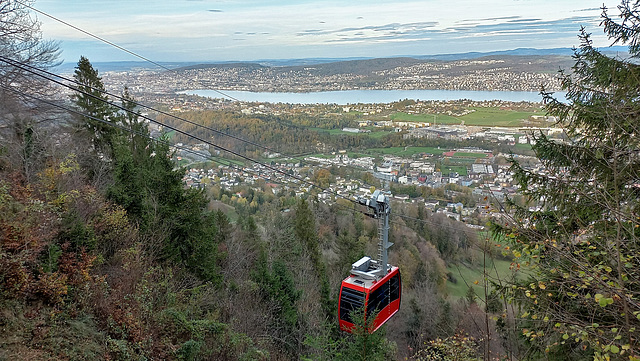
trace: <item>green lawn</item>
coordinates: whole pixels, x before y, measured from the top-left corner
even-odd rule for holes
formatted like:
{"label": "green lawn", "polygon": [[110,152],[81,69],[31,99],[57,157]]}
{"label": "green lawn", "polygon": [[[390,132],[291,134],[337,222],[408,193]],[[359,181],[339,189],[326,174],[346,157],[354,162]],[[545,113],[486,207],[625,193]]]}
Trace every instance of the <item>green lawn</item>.
{"label": "green lawn", "polygon": [[221,202],[221,201],[216,200],[212,200],[209,205],[209,209],[212,210],[221,210],[229,219],[231,223],[235,224],[239,218],[238,214],[233,207]]}
{"label": "green lawn", "polygon": [[465,176],[469,173],[466,166],[441,166],[441,170],[443,175],[447,175],[452,172],[456,172],[460,174],[461,176]]}
{"label": "green lawn", "polygon": [[388,148],[371,148],[366,151],[371,153],[384,154],[389,154],[401,156],[409,156],[420,153],[428,153],[436,155],[440,155],[444,152],[449,151],[446,149],[440,149],[433,147],[405,147],[392,147]]}
{"label": "green lawn", "polygon": [[463,165],[467,166],[471,164],[476,163],[476,158],[472,158],[454,157],[451,157],[447,158],[447,163],[444,164],[447,165]]}
{"label": "green lawn", "polygon": [[397,121],[422,122],[427,122],[433,124],[460,124],[460,119],[455,117],[441,114],[436,114],[434,119],[434,114],[409,114],[401,112],[391,114],[390,119]]}
{"label": "green lawn", "polygon": [[532,115],[541,115],[541,112],[523,112],[507,110],[503,110],[498,108],[474,108],[476,111],[463,116],[457,119],[464,120],[465,125],[492,126],[499,126],[510,127],[522,125],[522,121],[527,119]]}
{"label": "green lawn", "polygon": [[310,128],[312,127],[308,128],[308,129],[320,132],[326,132],[330,134],[331,135],[356,135],[367,136],[373,138],[380,138],[388,134],[390,134],[390,132],[384,131],[373,131],[369,133],[359,133],[347,132],[343,131],[340,129],[332,129],[314,128]]}
{"label": "green lawn", "polygon": [[350,158],[355,158],[368,157],[372,156],[369,154],[361,153],[351,152],[347,152],[347,153]]}
{"label": "green lawn", "polygon": [[486,154],[482,153],[474,153],[460,152],[456,152],[455,154],[454,152],[454,157],[458,157],[475,158],[486,158],[487,156]]}
{"label": "green lawn", "polygon": [[215,156],[214,157],[213,155],[208,158],[210,159],[216,163],[222,165],[228,166],[230,165],[241,166],[241,167],[245,165],[242,161],[233,159],[228,159],[223,157]]}
{"label": "green lawn", "polygon": [[526,112],[507,110],[496,108],[472,108],[476,111],[460,117],[438,114],[434,118],[434,114],[409,114],[401,112],[395,113],[390,116],[391,120],[398,121],[427,122],[434,124],[460,124],[463,120],[465,125],[486,126],[494,126],[513,127],[522,125],[523,120],[527,120],[532,115],[541,115],[543,112]]}
{"label": "green lawn", "polygon": [[[456,283],[449,281],[446,283],[449,294],[453,297],[465,297],[469,287],[473,287],[477,296],[484,297],[484,274],[482,260],[481,257],[477,264],[449,264],[447,270],[457,279]],[[486,275],[489,280],[498,283],[502,280],[507,280],[512,278],[515,272],[516,277],[526,277],[526,270],[523,268],[517,271],[510,269],[512,261],[503,259],[493,259],[487,257]],[[509,241],[505,240],[503,235],[498,235],[487,242],[494,245],[491,251],[500,254],[503,252],[504,247],[509,245]],[[479,240],[489,237],[487,231],[478,231]]]}
{"label": "green lawn", "polygon": [[532,146],[529,144],[516,144],[516,147],[517,149],[530,150],[532,149]]}
{"label": "green lawn", "polygon": [[320,153],[316,154],[311,154],[304,157],[313,157],[327,159],[334,159],[336,155],[334,154],[335,155],[329,154],[325,154]]}

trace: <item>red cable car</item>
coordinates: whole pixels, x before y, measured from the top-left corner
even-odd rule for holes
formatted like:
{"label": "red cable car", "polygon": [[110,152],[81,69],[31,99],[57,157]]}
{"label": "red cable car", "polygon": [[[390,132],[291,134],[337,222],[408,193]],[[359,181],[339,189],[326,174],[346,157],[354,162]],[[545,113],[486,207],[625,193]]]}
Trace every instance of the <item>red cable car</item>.
{"label": "red cable car", "polygon": [[[366,256],[352,265],[351,275],[342,281],[339,303],[339,325],[342,330],[352,333],[355,326],[352,317],[352,312],[365,309],[365,322],[369,328],[368,332],[373,333],[392,317],[399,310],[401,298],[401,277],[398,267],[389,266],[387,273],[381,277],[375,275],[380,273],[375,261]],[[368,318],[375,314],[375,318],[372,322]]]}
{"label": "red cable car", "polygon": [[[372,217],[378,219],[379,240],[378,249],[379,260],[373,260],[369,257],[364,257],[352,265],[351,275],[342,281],[339,302],[339,325],[342,330],[352,333],[355,328],[353,317],[354,311],[364,311],[365,323],[369,333],[373,333],[399,311],[401,297],[401,280],[399,268],[388,264],[387,249],[393,245],[388,241],[390,206],[389,198],[381,190],[375,190],[371,198],[359,198],[357,202],[373,210]],[[374,320],[369,319],[375,315]]]}

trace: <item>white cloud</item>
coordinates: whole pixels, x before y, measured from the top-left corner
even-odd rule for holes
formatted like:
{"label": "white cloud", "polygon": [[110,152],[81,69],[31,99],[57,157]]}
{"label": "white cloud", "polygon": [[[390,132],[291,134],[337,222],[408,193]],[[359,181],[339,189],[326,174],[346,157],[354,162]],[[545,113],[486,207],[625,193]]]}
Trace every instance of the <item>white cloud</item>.
{"label": "white cloud", "polygon": [[[298,56],[313,52],[334,56],[350,56],[342,46],[338,53],[333,47],[339,44],[370,44],[379,48],[370,51],[398,54],[394,44],[422,44],[426,41],[439,42],[438,49],[455,48],[451,41],[466,38],[514,37],[512,48],[530,45],[517,43],[534,26],[535,33],[530,34],[531,39],[556,33],[563,42],[568,35],[575,36],[578,32],[566,24],[575,16],[599,18],[601,1],[591,0],[496,0],[482,1],[476,0],[372,1],[368,0],[332,1],[214,1],[156,0],[151,7],[148,1],[137,0],[121,1],[93,0],[82,2],[67,0],[39,0],[35,5],[40,9],[94,34],[114,42],[136,44],[166,58],[181,53],[221,60],[225,57],[253,59],[263,58],[264,53],[278,53],[281,57]],[[77,45],[79,41],[86,40],[87,36],[62,24],[41,16],[45,37],[63,40]],[[576,44],[555,44],[549,45],[570,47]],[[493,43],[488,41],[485,50],[490,51]],[[607,5],[616,7],[617,2],[609,1]]]}

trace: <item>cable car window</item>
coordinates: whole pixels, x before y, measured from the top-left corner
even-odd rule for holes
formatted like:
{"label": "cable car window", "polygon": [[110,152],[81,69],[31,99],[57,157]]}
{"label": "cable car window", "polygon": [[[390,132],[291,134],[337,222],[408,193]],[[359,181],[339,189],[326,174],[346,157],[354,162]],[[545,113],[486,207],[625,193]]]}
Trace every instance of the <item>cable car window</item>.
{"label": "cable car window", "polygon": [[400,286],[401,288],[400,281],[400,276],[401,275],[397,274],[395,276],[391,278],[389,283],[390,285],[390,298],[391,302],[392,302],[400,298]]}
{"label": "cable car window", "polygon": [[367,307],[367,314],[368,316],[381,310],[389,305],[389,282],[387,281],[379,286],[378,288],[369,294],[368,302]]}
{"label": "cable car window", "polygon": [[358,310],[364,308],[365,297],[365,293],[345,287],[343,287],[342,292],[340,298],[340,319],[348,322],[353,323],[351,318],[351,314],[354,310]]}

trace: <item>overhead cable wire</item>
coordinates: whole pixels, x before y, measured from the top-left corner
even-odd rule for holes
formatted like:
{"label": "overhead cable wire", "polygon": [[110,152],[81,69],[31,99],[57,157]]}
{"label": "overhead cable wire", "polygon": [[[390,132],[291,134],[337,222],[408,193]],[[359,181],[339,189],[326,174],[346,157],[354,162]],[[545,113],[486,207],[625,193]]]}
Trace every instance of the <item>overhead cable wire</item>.
{"label": "overhead cable wire", "polygon": [[[101,37],[93,34],[87,31],[65,21],[47,13],[18,0],[14,0],[23,6],[32,10],[35,12],[47,17],[58,22],[74,29],[86,35],[96,39],[107,44],[125,52],[133,56],[157,66],[168,71],[177,73],[178,72],[174,69],[169,68],[157,62],[152,60],[126,48]],[[213,89],[211,89],[227,98],[237,101],[241,101],[219,90]]]}
{"label": "overhead cable wire", "polygon": [[[227,133],[186,119],[178,116],[152,107],[138,102],[134,100],[136,106],[159,113],[160,114],[171,117],[175,119],[213,132],[222,136],[228,137],[270,152],[275,152],[277,151],[268,147],[232,134]],[[118,100],[125,100],[122,96],[98,89],[69,78],[35,67],[31,65],[16,61],[0,55],[0,60],[15,66],[27,67],[35,71],[43,73],[49,76],[58,78],[68,82],[92,89],[92,90],[99,91]]]}
{"label": "overhead cable wire", "polygon": [[[167,67],[159,63],[117,44],[76,26],[27,4],[17,0],[17,2],[30,9],[42,15],[52,19],[76,30],[86,35],[94,38],[127,53],[173,73],[179,74],[176,70]],[[219,134],[222,134],[244,142],[251,142],[240,138],[205,126],[197,123],[193,123],[183,118],[178,117],[172,114],[148,107],[141,104],[138,105],[175,118],[215,132]],[[240,102],[240,100],[229,95],[217,89],[210,89],[232,100]],[[276,151],[263,146],[253,144],[253,145],[274,153],[277,152]],[[288,127],[301,128],[294,125],[276,121],[278,123]],[[301,160],[301,157],[294,155],[285,155],[285,157]],[[362,171],[362,169],[347,165],[350,168]]]}
{"label": "overhead cable wire", "polygon": [[[40,98],[34,96],[30,94],[19,92],[18,90],[2,86],[2,88],[27,97],[43,103],[75,114],[80,115],[105,124],[109,126],[115,127],[127,132],[138,135],[159,143],[197,155],[202,156],[202,154],[185,147],[177,146],[161,139],[152,137],[152,136],[112,122],[92,116],[72,108],[66,107],[60,104]],[[249,171],[243,168],[236,167],[231,162],[226,166],[228,166],[244,172],[252,173],[257,176],[271,182],[279,183],[278,181],[274,181],[262,174]],[[502,281],[499,275],[494,276],[487,273],[485,268],[485,276],[490,280],[494,280],[498,282]],[[357,212],[362,213],[353,208],[350,208],[336,203],[339,207],[349,211],[354,214]],[[402,215],[398,215],[398,216],[426,223],[431,223],[430,222],[416,218]],[[461,276],[465,284],[469,285],[466,279],[459,269],[458,265],[454,265],[458,270],[459,276]],[[487,252],[477,245],[476,245],[482,252]],[[206,157],[213,161],[213,157]],[[483,302],[485,301],[480,296],[479,298]],[[493,264],[493,270],[495,270],[495,264]],[[399,224],[399,223],[391,221],[394,223]]]}
{"label": "overhead cable wire", "polygon": [[[287,177],[292,178],[300,182],[319,189],[323,192],[332,194],[337,197],[358,204],[355,200],[344,196],[330,189],[319,186],[302,178],[295,176],[271,166],[220,146],[189,133],[142,115],[136,113],[137,116],[154,123],[168,128],[193,139],[203,142],[221,150],[262,166],[275,172],[277,172]],[[89,93],[80,90],[55,79],[47,77],[50,76],[64,80],[68,82],[87,87],[93,90],[97,90],[92,87],[53,73],[24,64],[2,56],[0,56],[0,60],[28,72],[74,91],[78,92],[115,107],[126,112],[130,112],[131,110]],[[116,125],[103,119],[99,119],[77,111],[72,112],[79,114],[104,123],[116,126]],[[105,92],[104,93],[114,97],[123,101],[123,97]],[[341,206],[353,212],[357,212],[357,210]],[[146,109],[154,109],[145,105]],[[271,181],[268,177],[267,180]],[[40,73],[48,75],[46,76]]]}
{"label": "overhead cable wire", "polygon": [[[356,205],[362,205],[355,200],[330,189],[319,186],[312,182],[279,169],[231,150],[169,125],[163,123],[146,116],[134,112],[135,115],[146,120],[177,132],[186,136],[214,147],[220,150],[249,161],[302,183],[318,189],[322,192],[333,195],[337,198],[343,199]],[[87,92],[80,90],[53,78],[46,76],[49,75],[66,80],[70,82],[85,86],[85,85],[57,75],[42,71],[44,74],[39,73],[40,69],[32,67],[25,67],[24,64],[0,56],[0,60],[20,69],[50,81],[54,83],[110,105],[127,113],[131,112],[131,110]],[[81,112],[42,99],[41,101],[46,103],[88,118],[116,127],[121,128],[120,126],[112,122],[97,118]],[[354,212],[366,213],[350,207],[336,203],[337,206],[349,211]],[[434,225],[437,225],[437,223],[410,217],[412,220]],[[265,180],[274,181],[269,178],[265,177],[260,174],[255,174]],[[251,173],[244,169],[229,165],[233,168]],[[405,218],[409,217],[399,214],[394,214],[394,216]],[[25,93],[19,93],[35,99],[38,99]],[[10,90],[17,92],[14,88]],[[118,99],[123,99],[118,95]]]}
{"label": "overhead cable wire", "polygon": [[[356,204],[360,204],[355,200],[340,194],[330,189],[319,186],[314,183],[283,171],[279,169],[231,150],[206,140],[177,128],[163,123],[151,118],[135,113],[144,119],[214,147],[218,149],[286,176],[317,189]],[[119,109],[126,112],[131,112],[122,106],[78,89],[55,79],[49,77],[61,79],[65,81],[95,90],[95,88],[68,78],[5,57],[0,55],[0,60],[28,72],[46,79],[59,85],[106,103]],[[217,130],[212,128],[201,125],[176,116],[139,103],[134,101],[135,104],[147,109],[159,112],[166,115],[193,125],[200,126],[222,135],[231,137],[235,139],[261,148],[270,150],[270,148],[261,145]],[[433,225],[443,226],[441,224],[419,219],[396,213],[394,216]],[[100,92],[120,100],[125,99],[121,96],[103,91]],[[347,209],[352,209],[338,204],[340,206]]]}
{"label": "overhead cable wire", "polygon": [[[135,100],[133,100],[136,106],[164,115],[185,123],[208,130],[222,136],[228,137],[246,144],[248,144],[272,153],[282,153],[274,149],[244,138],[201,124],[191,121],[187,119],[141,103]],[[87,85],[70,78],[41,69],[28,64],[16,61],[0,55],[0,60],[8,63],[11,65],[31,68],[31,69],[65,81],[97,91],[99,91],[111,97],[122,101],[126,99],[120,95],[116,94]],[[284,154],[285,158],[289,158],[293,159],[302,160],[302,156]],[[361,169],[351,167],[354,169],[361,170]]]}
{"label": "overhead cable wire", "polygon": [[[33,96],[33,95],[21,92],[15,89],[9,88],[3,86],[4,90],[9,90],[15,93],[41,102],[49,105],[102,123],[109,126],[117,128],[130,133],[139,135],[150,139],[159,143],[197,155],[202,156],[202,153],[197,152],[185,147],[178,146],[171,143],[134,130],[119,124],[102,119],[93,116],[72,108],[66,107],[60,104]],[[263,174],[258,172],[254,172],[234,165],[228,160],[226,166],[236,169],[236,170],[249,173],[271,182],[287,185],[277,180],[274,180]],[[336,203],[335,204],[339,207],[349,211],[354,214],[357,213],[365,213],[353,208]],[[300,179],[287,173],[282,173],[284,176],[296,179]],[[355,204],[360,204],[353,200],[343,196],[341,197]],[[310,182],[306,182],[324,191],[327,190]],[[97,99],[111,105],[113,104],[103,99],[93,96]],[[208,159],[221,163],[220,161],[210,156],[207,156]],[[145,119],[146,118],[134,112],[134,114]],[[122,109],[128,112],[132,112],[128,109]],[[337,196],[341,196],[338,193],[333,193]],[[91,94],[83,93],[87,95]]]}
{"label": "overhead cable wire", "polygon": [[[349,201],[355,204],[359,204],[355,200],[345,197],[334,191],[318,186],[313,183],[279,170],[263,163],[242,155],[220,146],[203,140],[198,137],[189,134],[174,127],[168,126],[144,116],[143,118],[173,130],[188,137],[202,141],[219,149],[282,174],[290,177],[316,188],[320,189],[324,192],[331,193],[338,197]],[[42,15],[61,23],[78,31],[145,61],[155,65],[170,72],[178,74],[176,70],[167,67],[159,63],[103,38],[93,34],[69,23],[20,1],[16,0],[16,2]],[[276,152],[269,148],[247,140],[220,131],[200,124],[195,123],[169,113],[164,112],[139,103],[134,101],[136,105],[174,118],[209,130],[221,135],[227,136],[242,142],[267,150],[271,152]],[[443,226],[439,224],[399,214],[393,214],[399,217],[429,224]],[[236,101],[241,101],[217,89],[211,89],[223,96]],[[53,76],[60,77],[39,68],[38,70]],[[105,92],[106,94],[122,100],[122,97]],[[128,111],[115,104],[106,102],[122,110]],[[336,203],[337,205],[353,211],[355,210]],[[76,91],[79,90],[56,82],[61,85],[65,86]],[[71,82],[78,83],[77,82],[61,77],[66,80]],[[97,97],[95,97],[103,102],[105,100]],[[292,156],[290,157],[295,159],[298,157]],[[85,93],[83,94],[92,96],[92,95]],[[28,66],[26,63],[21,65]],[[55,81],[49,78],[50,81]],[[41,76],[43,75],[35,74]]]}
{"label": "overhead cable wire", "polygon": [[[178,72],[174,69],[169,68],[159,63],[117,44],[67,22],[52,15],[38,9],[26,3],[16,0],[16,2],[40,14],[74,29],[86,35],[94,38],[138,58],[148,62],[166,70],[177,74]],[[188,123],[232,138],[275,153],[276,151],[269,148],[233,135],[225,133],[215,129],[181,118],[169,113],[164,112],[136,102],[137,105],[160,113]],[[230,99],[240,102],[241,101],[216,89],[211,89],[216,92]],[[294,159],[299,159],[297,156],[287,156]],[[107,94],[122,99],[122,98],[116,95],[112,95],[105,92]],[[351,168],[361,171],[361,169],[349,166]],[[55,76],[55,74],[40,70]]]}
{"label": "overhead cable wire", "polygon": [[[282,174],[298,181],[299,182],[318,189],[324,192],[332,194],[340,198],[353,202],[355,201],[336,192],[330,189],[319,186],[307,180],[297,176],[289,174],[282,170],[229,149],[177,128],[166,124],[144,115],[138,114],[139,117],[191,138],[238,157],[253,163],[260,165],[277,173]],[[15,61],[7,61],[5,57],[0,56],[0,60],[9,63],[15,67],[46,79],[54,83],[95,99],[110,105],[125,112],[130,112],[131,110],[90,93],[83,91],[61,81],[49,77],[27,67],[21,65],[17,65]]]}
{"label": "overhead cable wire", "polygon": [[[258,172],[239,167],[228,160],[221,160],[215,157],[198,152],[186,147],[173,144],[160,138],[157,138],[145,133],[137,131],[122,125],[102,119],[96,117],[66,106],[25,93],[23,93],[9,87],[1,86],[3,89],[11,91],[15,93],[57,108],[85,117],[122,130],[134,134],[147,138],[151,140],[168,146],[177,149],[199,156],[203,156],[212,161],[220,163],[228,163],[223,165],[230,167],[234,169],[252,174],[264,179],[267,181],[284,185],[282,182],[272,179]],[[136,112],[135,114],[139,116]]]}

